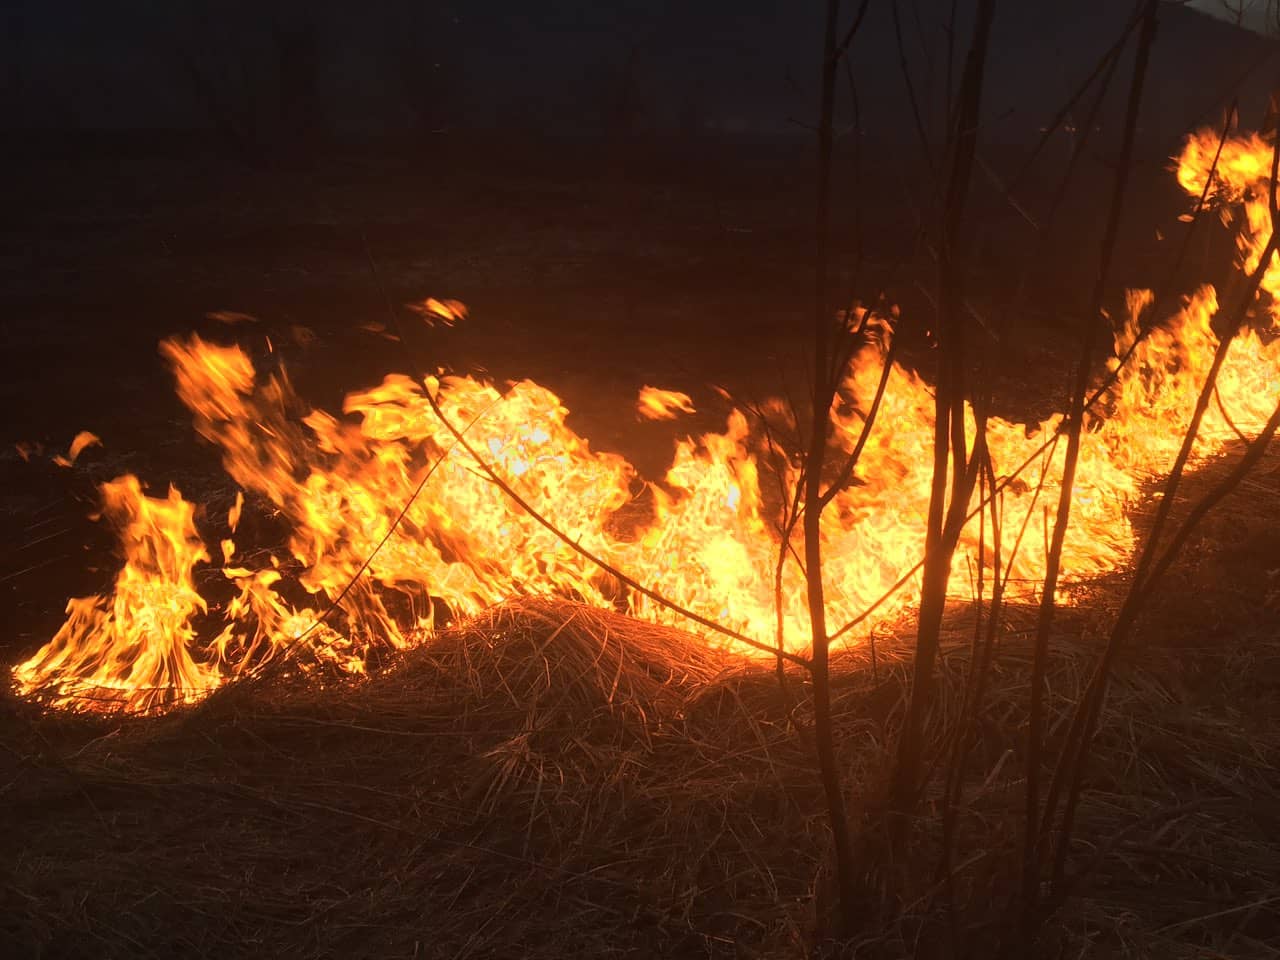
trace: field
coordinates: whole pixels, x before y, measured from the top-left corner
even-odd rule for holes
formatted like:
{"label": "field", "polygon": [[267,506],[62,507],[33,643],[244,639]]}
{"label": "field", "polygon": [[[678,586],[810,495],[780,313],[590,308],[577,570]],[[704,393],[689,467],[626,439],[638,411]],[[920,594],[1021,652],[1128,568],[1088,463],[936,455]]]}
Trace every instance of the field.
{"label": "field", "polygon": [[[8,697],[0,725],[0,799],[7,824],[2,928],[23,956],[797,956],[825,937],[830,899],[824,809],[812,758],[808,683],[710,652],[696,639],[562,601],[528,599],[497,608],[353,682],[277,671],[160,719],[68,718]],[[465,301],[468,320],[407,345],[430,364],[542,382],[560,395],[595,448],[622,452],[650,479],[663,474],[676,432],[720,428],[729,406],[712,384],[739,398],[802,393],[811,277],[812,162],[797,144],[734,142],[446,142],[345,145],[302,165],[243,170],[200,141],[134,139],[31,143],[9,163],[19,212],[3,236],[4,403],[12,411],[0,451],[1,654],[16,663],[56,631],[66,598],[107,589],[117,566],[108,532],[91,522],[96,484],[127,471],[223,510],[235,494],[211,449],[197,441],[155,350],[162,336],[191,330],[273,351],[308,402],[325,408],[403,364],[405,347],[384,338],[388,309],[432,295]],[[1041,956],[1264,957],[1280,953],[1280,648],[1276,645],[1280,559],[1280,461],[1272,459],[1216,514],[1170,577],[1114,683],[1079,833],[1078,883],[1043,935]],[[936,849],[894,868],[911,879],[871,874],[860,956],[906,956],[948,939],[947,898],[958,906],[971,956],[999,940],[1002,868],[1015,856],[1032,609],[1012,609],[973,763],[986,773],[965,793],[951,890],[938,882]],[[990,180],[981,187],[972,300],[987,315],[1011,320],[994,402],[1005,417],[1033,422],[1060,408],[1070,326],[1087,299],[1105,158],[1097,158],[1043,249]],[[839,752],[865,851],[874,847],[886,748],[901,714],[912,625],[909,621],[836,659]],[[927,375],[930,264],[914,241],[913,161],[887,146],[864,157],[863,244],[858,290],[886,288],[903,308],[905,359]],[[1116,274],[1131,286],[1160,283],[1185,207],[1155,150],[1139,165]],[[1081,687],[1124,587],[1124,571],[1085,586],[1055,633],[1050,746]],[[974,612],[957,603],[946,626],[941,725],[965,682]],[[633,400],[644,383],[690,392],[699,414],[677,426],[636,421]],[[1190,249],[1185,287],[1216,277],[1230,258],[1230,242],[1206,231]],[[104,440],[67,469],[50,462],[84,428]],[[858,262],[852,227],[839,238],[837,264]],[[932,837],[939,812],[931,797],[915,832]],[[1013,148],[990,154],[994,169],[1015,168]],[[209,317],[219,310],[256,318],[232,325]],[[854,209],[848,184],[836,213]]]}

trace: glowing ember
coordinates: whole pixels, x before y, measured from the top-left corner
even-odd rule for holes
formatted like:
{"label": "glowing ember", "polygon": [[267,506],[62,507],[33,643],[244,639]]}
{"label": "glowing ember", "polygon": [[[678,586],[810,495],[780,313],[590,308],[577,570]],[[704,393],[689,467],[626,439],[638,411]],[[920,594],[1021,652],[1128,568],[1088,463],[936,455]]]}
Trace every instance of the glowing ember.
{"label": "glowing ember", "polygon": [[[194,524],[195,508],[172,489],[164,499],[145,496],[136,477],[125,476],[102,487],[105,516],[120,529],[125,562],[112,596],[71,599],[63,629],[14,673],[19,691],[68,707],[145,709],[195,698],[290,649],[357,673],[371,644],[405,647],[428,637],[438,615],[463,616],[517,594],[562,594],[600,605],[621,604],[635,616],[681,624],[681,618],[644,597],[631,594],[514,504],[477,466],[437,415],[424,389],[496,472],[569,539],[689,610],[766,642],[774,638],[780,602],[785,645],[803,650],[809,632],[802,573],[792,559],[783,566],[781,592],[775,588],[782,495],[798,480],[796,467],[770,453],[766,430],[740,410],[731,410],[724,431],[679,441],[664,485],[647,485],[648,514],[620,513],[646,486],[618,455],[598,452],[566,425],[567,410],[553,392],[528,380],[504,391],[468,376],[439,376],[422,385],[398,374],[345,399],[344,422],[319,409],[299,418],[300,403],[283,372],[259,376],[244,351],[191,337],[161,344],[198,432],[220,449],[227,474],[252,498],[237,494],[218,553],[233,599],[212,609],[193,584],[193,569],[212,560]],[[1205,285],[1136,348],[1083,439],[1064,567],[1077,580],[1126,562],[1134,543],[1126,509],[1175,452],[1214,348],[1215,290]],[[929,493],[933,399],[919,376],[897,366],[891,371],[877,422],[849,483],[835,496],[822,521],[829,623],[842,625],[891,593],[876,615],[893,618],[915,597],[909,583],[891,592],[921,557]],[[1028,530],[1009,572],[1014,582],[1041,580],[1045,559],[1044,506],[1056,502],[1063,444],[1046,446],[1061,422],[1057,418],[1031,428],[993,418],[986,429],[998,480],[1031,463],[999,496],[1005,530]],[[1205,458],[1264,423],[1280,390],[1280,345],[1246,331],[1232,347],[1196,451]],[[1255,266],[1270,228],[1266,192],[1271,147],[1256,136],[1227,142],[1212,197],[1244,206],[1241,264]],[[856,443],[882,371],[887,329],[854,356],[834,416],[833,444],[847,454]],[[266,503],[292,526],[282,555],[249,561],[233,540],[244,510]],[[1178,181],[1195,197],[1203,190],[1217,137],[1191,137],[1179,164]],[[669,419],[694,410],[688,395],[645,386],[636,408],[644,418]],[[1115,338],[1118,356],[1135,343],[1151,295],[1134,292]],[[953,582],[963,588],[979,555],[977,528],[968,530],[957,554]],[[418,311],[427,321],[450,324],[466,315],[459,302],[425,300]],[[198,613],[217,619],[216,637],[199,641],[191,622]],[[1280,265],[1272,265],[1263,288],[1274,295]],[[786,420],[783,404],[765,403],[766,415]],[[97,439],[82,433],[67,459]]]}

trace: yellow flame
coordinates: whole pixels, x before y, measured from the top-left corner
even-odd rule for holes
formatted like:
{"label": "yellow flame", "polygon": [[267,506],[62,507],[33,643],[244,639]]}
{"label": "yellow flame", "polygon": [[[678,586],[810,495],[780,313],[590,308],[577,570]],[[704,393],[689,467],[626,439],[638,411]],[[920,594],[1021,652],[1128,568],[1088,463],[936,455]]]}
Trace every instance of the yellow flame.
{"label": "yellow flame", "polygon": [[172,487],[166,499],[146,497],[137,478],[128,475],[102,485],[104,515],[118,527],[126,559],[110,597],[91,596],[69,600],[65,624],[45,647],[14,671],[20,688],[48,688],[59,699],[82,706],[117,706],[142,711],[165,703],[195,701],[222,683],[221,672],[198,658],[191,618],[207,606],[195,588],[192,575],[195,565],[210,559],[194,527],[194,508]]}

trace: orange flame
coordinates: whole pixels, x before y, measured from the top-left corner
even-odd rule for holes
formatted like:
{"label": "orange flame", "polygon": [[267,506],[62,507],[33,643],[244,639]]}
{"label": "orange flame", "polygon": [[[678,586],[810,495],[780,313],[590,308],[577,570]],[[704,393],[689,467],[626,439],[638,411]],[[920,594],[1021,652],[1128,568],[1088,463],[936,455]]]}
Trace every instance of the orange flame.
{"label": "orange flame", "polygon": [[454,326],[458,321],[466,318],[468,311],[466,305],[459,301],[451,299],[441,300],[429,297],[422,302],[407,304],[408,308],[422,318],[428,325],[433,326],[438,322],[448,326]]}
{"label": "orange flame", "polygon": [[[514,595],[554,593],[626,609],[635,616],[681,624],[681,616],[623,588],[515,505],[488,479],[437,416],[426,390],[487,463],[569,539],[689,610],[770,643],[780,618],[785,647],[803,650],[809,632],[803,573],[788,555],[776,590],[782,510],[799,471],[744,411],[731,409],[724,430],[680,441],[663,483],[645,483],[620,455],[598,452],[567,425],[567,410],[554,392],[528,380],[502,391],[476,378],[441,375],[420,384],[398,373],[345,399],[345,421],[318,409],[299,417],[300,403],[283,371],[259,376],[245,352],[190,336],[160,345],[199,434],[221,449],[224,468],[242,490],[227,517],[231,535],[221,540],[222,573],[236,591],[229,603],[211,611],[192,583],[192,568],[211,561],[194,526],[194,508],[171,490],[167,499],[148,498],[133,476],[103,486],[105,515],[120,526],[126,561],[112,596],[71,600],[66,623],[50,643],[14,671],[19,691],[72,707],[118,706],[137,711],[196,699],[225,681],[287,652],[302,652],[357,673],[371,644],[405,647],[425,640],[440,619],[467,615]],[[1140,341],[1152,305],[1150,293],[1132,292],[1115,336],[1118,357],[1137,344],[1083,438],[1063,568],[1075,581],[1125,564],[1135,543],[1126,512],[1175,453],[1215,348],[1216,291],[1204,285]],[[877,618],[895,618],[914,597],[907,574],[921,557],[930,484],[933,398],[918,375],[895,365],[861,459],[822,517],[829,623],[845,624],[879,602]],[[1013,589],[1044,577],[1047,507],[1056,501],[1065,445],[1048,443],[1062,424],[1060,416],[1031,427],[994,418],[986,423],[1007,554],[1016,535],[1021,545],[1007,572]],[[1280,392],[1280,343],[1247,331],[1233,343],[1195,453],[1213,457],[1238,435],[1258,431]],[[1215,178],[1214,202],[1244,205],[1240,265],[1256,264],[1271,225],[1265,196],[1271,146],[1254,135],[1228,141]],[[881,326],[852,360],[833,418],[833,459],[855,448],[883,369],[890,330]],[[292,525],[289,541],[269,560],[248,564],[233,540],[243,509],[266,503]],[[1178,180],[1192,196],[1203,191],[1217,143],[1213,133],[1192,136],[1178,163]],[[637,400],[640,415],[665,418],[693,410],[689,396],[646,386]],[[980,555],[977,523],[964,530],[951,581],[962,592]],[[445,323],[466,315],[461,303],[427,300],[421,311]],[[214,639],[198,642],[191,619],[206,612],[221,622]],[[763,415],[787,420],[785,404],[768,402]],[[1280,279],[1280,266],[1271,265],[1263,288]]]}
{"label": "orange flame", "polygon": [[682,392],[662,389],[646,385],[641,388],[638,396],[636,409],[640,417],[651,420],[674,420],[681,414],[692,414],[696,412],[690,396]]}
{"label": "orange flame", "polygon": [[56,465],[64,467],[71,467],[76,461],[84,450],[90,447],[103,445],[101,439],[89,431],[80,431],[73,439],[66,455],[58,455],[51,458]]}

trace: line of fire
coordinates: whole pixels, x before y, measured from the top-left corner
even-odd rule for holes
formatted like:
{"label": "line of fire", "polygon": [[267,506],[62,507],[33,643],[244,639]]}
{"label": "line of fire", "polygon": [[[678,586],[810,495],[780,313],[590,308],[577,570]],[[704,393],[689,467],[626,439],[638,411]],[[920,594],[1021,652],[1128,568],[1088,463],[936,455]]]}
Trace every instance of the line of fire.
{"label": "line of fire", "polygon": [[1020,5],[998,0],[831,0],[810,4],[477,4],[195,4],[163,13],[62,0],[14,4],[4,106],[16,213],[3,247],[7,442],[3,473],[0,807],[7,824],[0,932],[8,957],[102,957],[1271,957],[1280,947],[1280,465],[1271,443],[1280,424],[1280,5],[1271,0]]}

